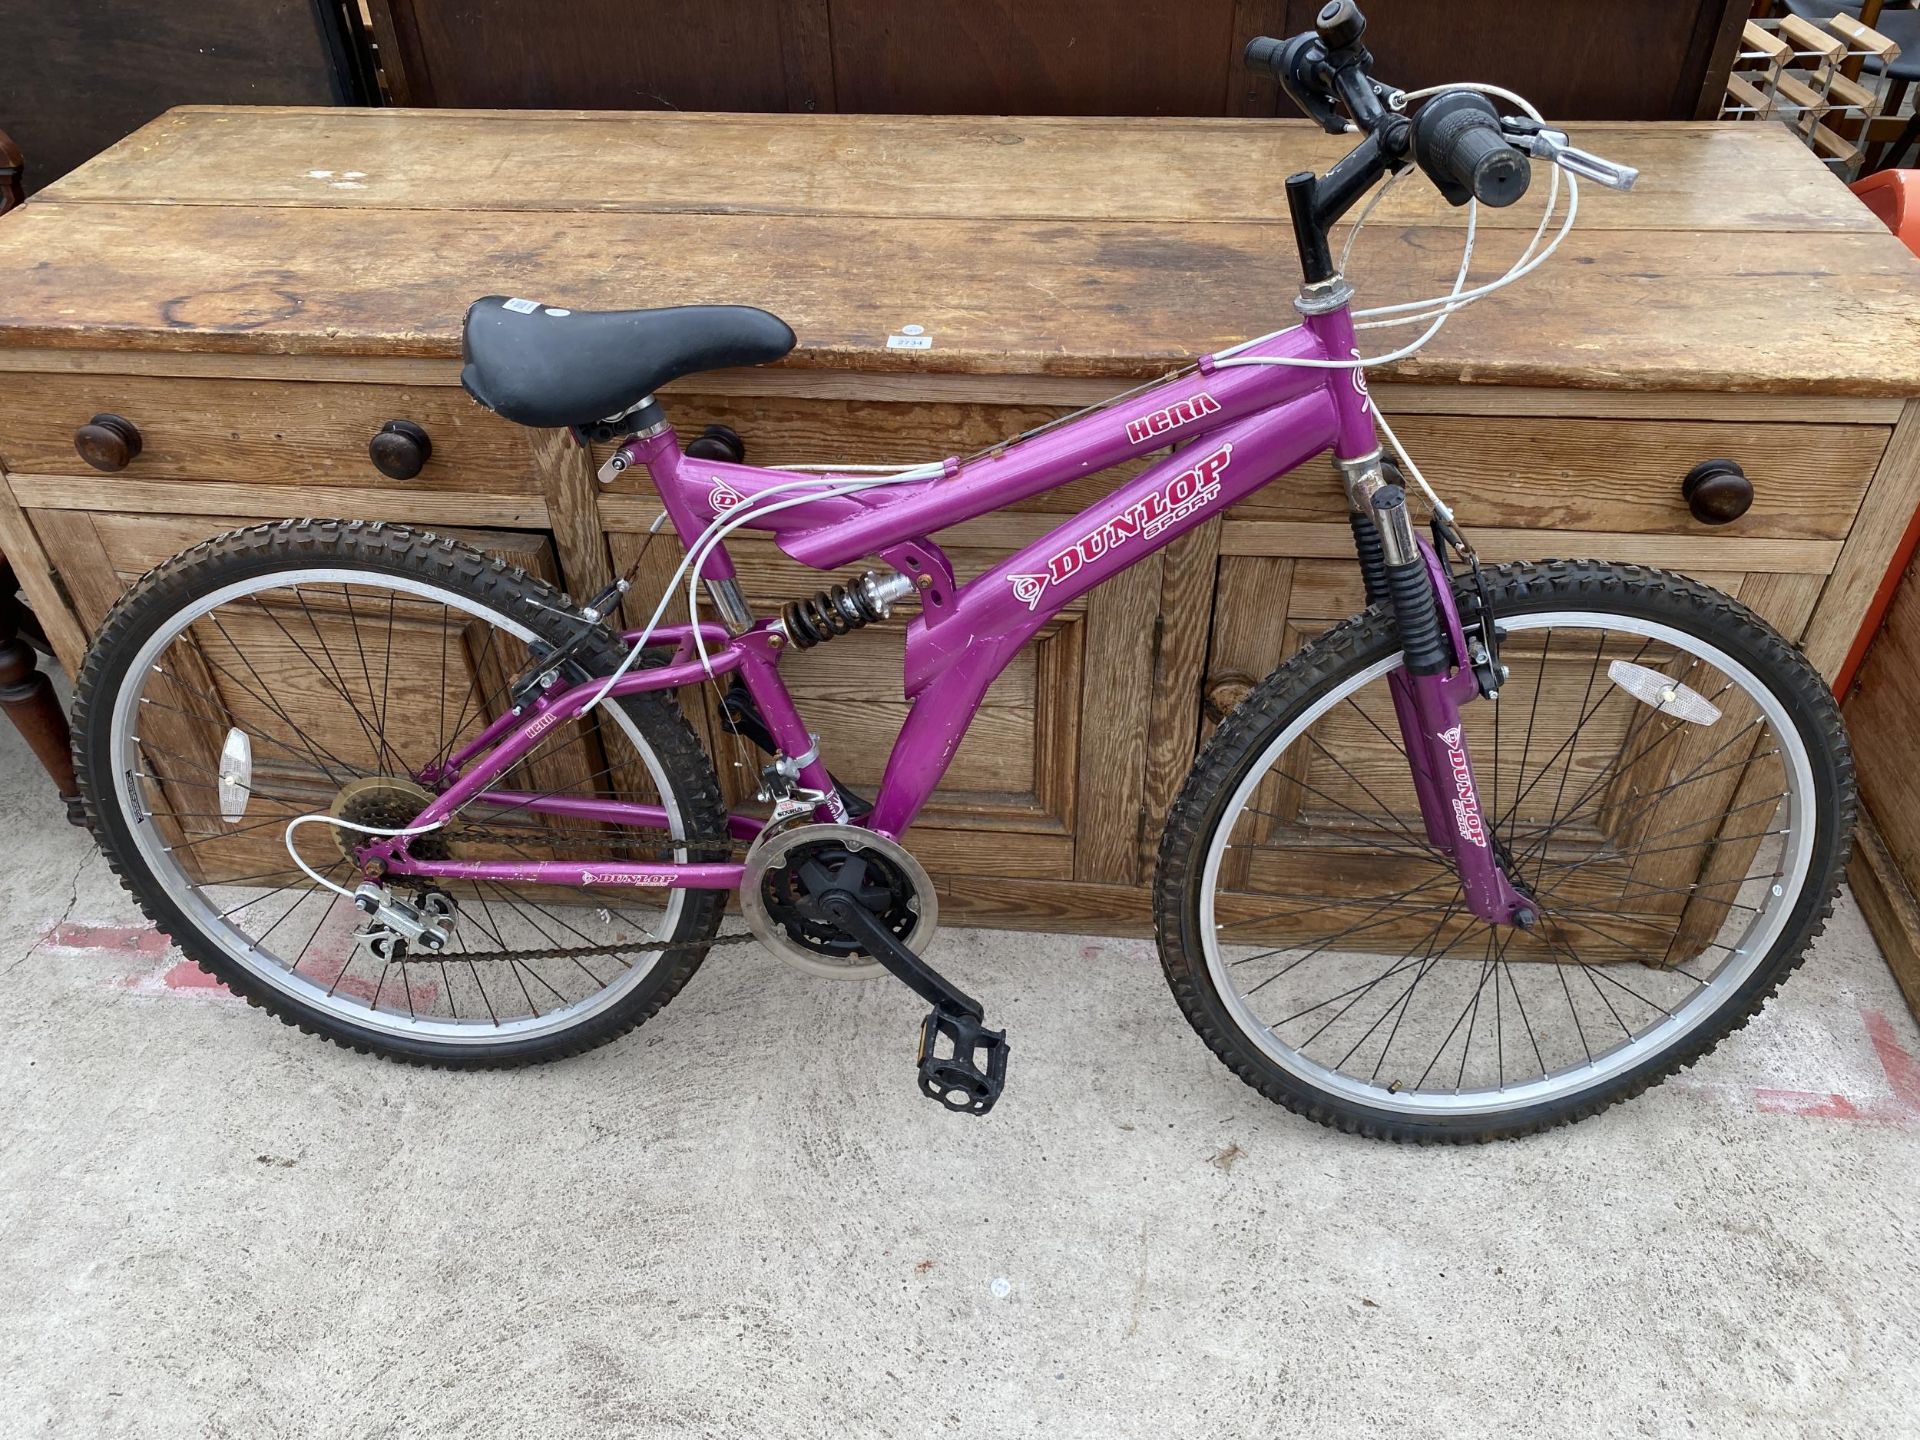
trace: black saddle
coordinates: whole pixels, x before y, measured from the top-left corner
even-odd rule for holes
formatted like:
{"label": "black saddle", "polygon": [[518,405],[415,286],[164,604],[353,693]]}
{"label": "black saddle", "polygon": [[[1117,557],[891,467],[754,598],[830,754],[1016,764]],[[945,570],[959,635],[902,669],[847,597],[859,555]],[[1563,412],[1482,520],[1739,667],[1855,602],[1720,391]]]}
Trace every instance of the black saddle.
{"label": "black saddle", "polygon": [[771,362],[787,355],[797,342],[791,329],[775,315],[753,307],[709,305],[618,311],[579,311],[493,295],[474,302],[464,318],[462,385],[479,403],[509,420],[536,427],[582,426],[621,416],[663,384],[695,372]]}

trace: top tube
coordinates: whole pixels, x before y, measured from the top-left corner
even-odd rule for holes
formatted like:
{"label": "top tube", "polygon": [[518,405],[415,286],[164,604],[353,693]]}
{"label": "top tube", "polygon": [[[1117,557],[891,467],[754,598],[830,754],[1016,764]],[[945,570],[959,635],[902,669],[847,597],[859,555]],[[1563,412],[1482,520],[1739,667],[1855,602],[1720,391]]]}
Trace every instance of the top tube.
{"label": "top tube", "polygon": [[[947,476],[797,505],[748,522],[748,527],[771,531],[787,555],[814,568],[830,569],[992,511],[1136,457],[1168,447],[1321,388],[1350,386],[1349,371],[1265,365],[1216,370],[1203,358],[1198,369],[1063,426],[953,467]],[[684,457],[670,432],[644,443],[640,453],[678,526],[690,520],[697,535],[714,516],[737,507],[776,484],[791,484],[798,476],[791,472]],[[1317,359],[1333,358],[1317,329],[1305,324],[1274,336],[1244,354]],[[860,477],[822,474],[822,485]]]}

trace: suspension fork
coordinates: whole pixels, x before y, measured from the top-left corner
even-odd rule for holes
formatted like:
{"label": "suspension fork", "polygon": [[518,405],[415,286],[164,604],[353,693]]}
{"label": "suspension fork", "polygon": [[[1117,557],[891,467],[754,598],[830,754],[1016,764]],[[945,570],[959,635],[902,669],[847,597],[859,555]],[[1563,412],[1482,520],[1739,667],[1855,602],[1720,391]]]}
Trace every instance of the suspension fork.
{"label": "suspension fork", "polygon": [[1531,927],[1538,914],[1533,900],[1515,889],[1499,860],[1470,757],[1461,706],[1480,695],[1448,574],[1434,549],[1414,536],[1402,488],[1385,477],[1377,454],[1363,461],[1339,462],[1346,475],[1352,508],[1350,519],[1369,603],[1389,605],[1398,623],[1406,663],[1389,677],[1389,687],[1429,845],[1454,863],[1471,913],[1492,923]]}

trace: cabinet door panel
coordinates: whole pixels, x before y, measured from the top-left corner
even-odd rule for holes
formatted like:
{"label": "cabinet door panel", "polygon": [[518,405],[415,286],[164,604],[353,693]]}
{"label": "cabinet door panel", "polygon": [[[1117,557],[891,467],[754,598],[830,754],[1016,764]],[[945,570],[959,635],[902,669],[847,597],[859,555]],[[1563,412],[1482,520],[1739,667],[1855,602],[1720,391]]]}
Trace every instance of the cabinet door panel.
{"label": "cabinet door panel", "polygon": [[[1579,931],[1578,948],[1587,958],[1685,963],[1712,942],[1730,916],[1741,879],[1763,865],[1777,768],[1745,732],[1756,715],[1740,696],[1722,697],[1723,721],[1709,729],[1658,719],[1644,706],[1593,703],[1609,694],[1606,669],[1615,658],[1653,664],[1635,643],[1516,630],[1502,651],[1513,672],[1500,706],[1473,706],[1468,718],[1487,811],[1522,850],[1538,842],[1560,875],[1559,903],[1605,919],[1606,932]],[[1251,935],[1284,944],[1290,928],[1261,906],[1277,895],[1314,895],[1332,916],[1363,928],[1365,949],[1425,941],[1433,917],[1373,916],[1361,899],[1410,887],[1433,874],[1429,864],[1404,852],[1422,846],[1422,828],[1398,729],[1384,686],[1375,686],[1321,718],[1256,794],[1223,870],[1225,906]],[[1208,716],[1215,721],[1286,657],[1362,606],[1364,593],[1353,562],[1277,555],[1229,555],[1219,560],[1214,621],[1203,687]],[[1791,638],[1804,630],[1822,585],[1819,575],[1706,571],[1694,577],[1738,597]],[[1577,818],[1546,838],[1548,823],[1565,811]],[[1551,951],[1520,948],[1511,959],[1550,959]],[[1332,928],[1326,914],[1305,921],[1319,937]]]}

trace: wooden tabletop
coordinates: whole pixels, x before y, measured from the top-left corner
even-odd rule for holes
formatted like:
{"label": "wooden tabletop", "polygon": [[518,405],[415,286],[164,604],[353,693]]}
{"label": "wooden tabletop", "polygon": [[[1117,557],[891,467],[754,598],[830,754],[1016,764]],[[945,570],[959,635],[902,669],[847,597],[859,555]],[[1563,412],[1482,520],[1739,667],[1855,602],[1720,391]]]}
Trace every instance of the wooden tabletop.
{"label": "wooden tabletop", "polygon": [[[503,292],[584,308],[737,301],[779,312],[801,336],[793,367],[1134,377],[1291,321],[1297,277],[1282,191],[1289,172],[1328,165],[1346,146],[1304,122],[1261,120],[719,115],[189,107],[165,115],[0,220],[0,346],[454,357],[466,302]],[[1400,378],[1644,389],[1920,396],[1920,264],[1777,124],[1583,124],[1574,139],[1644,172],[1630,195],[1583,187],[1579,227],[1539,272],[1456,316],[1427,349],[1394,369]],[[1375,211],[1349,267],[1365,305],[1441,293],[1457,265],[1464,217],[1413,175]],[[1538,222],[1548,176],[1538,171],[1533,193],[1509,211],[1483,211],[1473,276],[1498,275]],[[933,341],[921,351],[887,348],[911,324]],[[1368,331],[1372,349],[1391,350],[1412,332]]]}

